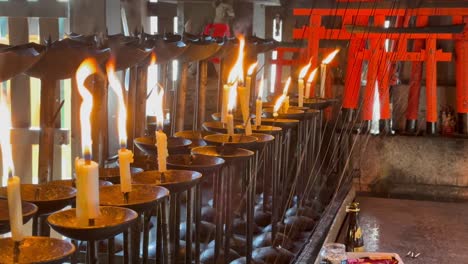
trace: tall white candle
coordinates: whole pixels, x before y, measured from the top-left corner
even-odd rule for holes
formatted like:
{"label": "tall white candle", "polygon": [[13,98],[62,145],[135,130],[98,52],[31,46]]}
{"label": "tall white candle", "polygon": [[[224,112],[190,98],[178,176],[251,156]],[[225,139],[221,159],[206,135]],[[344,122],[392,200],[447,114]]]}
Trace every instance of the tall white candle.
{"label": "tall white candle", "polygon": [[325,86],[326,80],[327,68],[327,64],[323,64],[322,62],[321,67],[321,81],[320,92],[319,97],[321,98],[325,98]]}
{"label": "tall white candle", "polygon": [[257,126],[261,126],[262,107],[262,103],[263,103],[261,99],[257,99],[256,102],[256,114],[255,125]]}
{"label": "tall white candle", "polygon": [[298,81],[298,105],[299,107],[303,107],[304,97],[304,79],[302,78],[301,77]]}
{"label": "tall white candle", "polygon": [[249,101],[249,95],[246,87],[242,86],[238,86],[238,90],[239,94],[241,110],[244,123],[245,123],[250,116]]}
{"label": "tall white candle", "polygon": [[77,193],[76,198],[76,215],[81,226],[88,226],[89,220],[98,218],[100,214],[99,205],[99,167],[97,163],[93,161],[79,158],[75,158],[76,182]]}
{"label": "tall white candle", "polygon": [[247,123],[246,121],[245,130],[245,134],[248,136],[252,135],[252,127],[250,119],[248,119]]}
{"label": "tall white candle", "polygon": [[228,111],[229,95],[230,85],[226,84],[223,87],[222,96],[221,115],[221,122],[226,123],[226,119]]}
{"label": "tall white candle", "polygon": [[158,130],[155,132],[156,136],[157,156],[158,166],[158,171],[163,172],[167,171],[167,158],[168,154],[167,141],[167,137],[165,133],[161,130]]}
{"label": "tall white candle", "polygon": [[10,228],[12,235],[12,239],[15,241],[21,241],[24,236],[23,231],[23,227],[22,206],[21,201],[20,182],[21,184],[20,178],[16,176],[8,177],[7,189],[7,193],[9,214],[9,218]]}
{"label": "tall white candle", "polygon": [[227,124],[227,128],[228,134],[229,136],[233,136],[234,134],[234,118],[232,112],[229,112],[227,116],[227,121],[226,119]]}
{"label": "tall white candle", "polygon": [[130,164],[134,162],[133,157],[134,156],[132,151],[125,148],[121,148],[118,152],[119,162],[120,180],[120,184],[122,193],[127,193],[132,191],[131,174]]}
{"label": "tall white candle", "polygon": [[307,82],[305,88],[306,86],[305,91],[305,98],[308,99],[310,98],[310,92],[312,83],[311,82]]}
{"label": "tall white candle", "polygon": [[[305,94],[305,98],[310,98],[310,95],[312,87],[312,83],[315,78],[316,74],[317,74],[318,68],[317,68],[313,70],[311,74],[310,74],[306,84]],[[315,95],[315,90],[314,93]]]}

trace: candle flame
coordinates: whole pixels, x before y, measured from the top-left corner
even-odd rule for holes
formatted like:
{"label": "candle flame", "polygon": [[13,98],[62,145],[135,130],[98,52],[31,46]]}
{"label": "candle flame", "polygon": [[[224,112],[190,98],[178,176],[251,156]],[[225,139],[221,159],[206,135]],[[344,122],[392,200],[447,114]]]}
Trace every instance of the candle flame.
{"label": "candle flame", "polygon": [[117,97],[118,103],[118,130],[120,146],[125,149],[127,138],[127,127],[126,129],[127,116],[126,107],[124,99],[123,88],[115,72],[115,59],[110,59],[106,66],[106,69],[108,77],[109,84]]}
{"label": "candle flame", "polygon": [[333,60],[340,50],[338,49],[335,50],[326,57],[322,62],[322,64],[328,65],[326,64],[328,64]]}
{"label": "candle flame", "polygon": [[304,78],[309,70],[311,66],[311,62],[310,61],[307,65],[302,68],[299,75],[299,79],[304,79]]}
{"label": "candle flame", "polygon": [[245,40],[243,36],[242,36],[240,37],[239,38],[239,48],[238,57],[228,77],[228,82],[229,84],[233,84],[236,82],[240,83],[238,84],[243,84],[244,78],[243,76],[244,72],[243,66],[244,54]]}
{"label": "candle flame", "polygon": [[234,107],[235,108],[237,101],[237,81],[235,84],[230,86],[229,91],[228,109],[228,111],[233,111]]}
{"label": "candle flame", "polygon": [[283,89],[283,95],[287,96],[288,92],[291,82],[291,77],[289,77],[286,83],[284,88]]}
{"label": "candle flame", "polygon": [[91,58],[83,60],[76,73],[76,79],[77,83],[78,91],[83,100],[83,101],[80,107],[81,138],[82,147],[82,151],[84,156],[91,155],[91,148],[92,144],[91,133],[91,113],[93,105],[93,97],[89,90],[85,86],[85,82],[88,77],[93,74],[97,72],[98,66],[96,60]]}
{"label": "candle flame", "polygon": [[277,100],[275,104],[273,109],[274,113],[277,113],[279,110],[281,106],[285,100],[286,99],[286,95],[284,94],[282,94]]}
{"label": "candle flame", "polygon": [[156,97],[155,107],[156,121],[157,126],[158,130],[163,130],[164,122],[163,100],[164,94],[164,89],[161,88],[159,92],[158,91],[155,97]]}
{"label": "candle flame", "polygon": [[156,57],[156,55],[153,51],[151,54],[150,65],[155,65],[157,60]]}
{"label": "candle flame", "polygon": [[260,81],[258,94],[257,98],[260,100],[262,100],[263,94],[264,84],[264,80],[263,77]]}
{"label": "candle flame", "polygon": [[11,133],[10,128],[11,130],[11,115],[9,107],[6,101],[4,94],[0,99],[0,120],[2,120],[2,124],[0,127],[0,142],[2,158],[3,177],[5,178],[13,175],[14,170],[14,166],[12,156],[12,149],[10,141]]}
{"label": "candle flame", "polygon": [[317,68],[313,70],[311,74],[310,74],[308,79],[307,81],[308,83],[312,83],[316,76],[318,71],[318,68]]}
{"label": "candle flame", "polygon": [[258,64],[258,62],[253,63],[249,68],[248,71],[247,75],[248,73],[248,76],[251,76],[256,68]]}

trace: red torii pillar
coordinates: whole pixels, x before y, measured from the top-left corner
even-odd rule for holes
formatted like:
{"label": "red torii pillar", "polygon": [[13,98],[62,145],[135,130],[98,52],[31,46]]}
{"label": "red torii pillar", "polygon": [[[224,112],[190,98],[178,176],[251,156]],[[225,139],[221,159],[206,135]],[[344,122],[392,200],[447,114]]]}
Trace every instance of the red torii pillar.
{"label": "red torii pillar", "polygon": [[437,72],[436,49],[436,38],[428,38],[426,44],[426,101],[426,134],[437,134],[437,122],[438,118],[437,103]]}
{"label": "red torii pillar", "polygon": [[[310,18],[308,38],[308,50],[307,57],[310,58],[311,65],[311,69],[316,69],[319,65],[318,57],[319,51],[319,41],[320,43],[319,34],[314,33],[320,31],[322,19],[320,15],[312,15]],[[312,98],[316,97],[316,77],[312,82],[309,96]]]}
{"label": "red torii pillar", "polygon": [[[361,80],[363,59],[357,56],[355,56],[364,50],[366,45],[366,39],[362,38],[352,38],[350,41],[348,53],[348,58],[346,70],[344,93],[343,102],[343,112],[348,113],[346,117],[348,121],[352,121],[354,111],[358,108],[360,88],[361,88]],[[354,16],[354,25],[361,26],[367,26],[369,21],[369,16]]]}
{"label": "red torii pillar", "polygon": [[467,16],[463,17],[454,17],[453,24],[460,24],[465,23],[465,28],[463,38],[455,41],[456,65],[456,109],[458,116],[458,132],[464,134],[468,134],[468,24],[468,17]]}
{"label": "red torii pillar", "polygon": [[[411,71],[409,91],[408,102],[406,113],[406,126],[405,130],[410,133],[414,133],[417,132],[417,124],[419,112],[419,107],[420,93],[422,80],[422,76],[423,62],[419,61],[412,61]],[[425,39],[415,39],[413,45],[413,52],[420,52],[424,47],[425,43]],[[423,27],[427,26],[428,22],[428,16],[418,16],[416,20],[416,27]]]}

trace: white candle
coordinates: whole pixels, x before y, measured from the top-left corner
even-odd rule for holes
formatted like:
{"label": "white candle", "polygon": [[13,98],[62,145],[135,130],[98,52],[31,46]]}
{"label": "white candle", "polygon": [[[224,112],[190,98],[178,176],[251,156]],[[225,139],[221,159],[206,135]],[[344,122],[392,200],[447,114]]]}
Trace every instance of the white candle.
{"label": "white candle", "polygon": [[257,126],[261,126],[261,122],[262,108],[262,103],[263,103],[261,99],[257,99],[256,102],[256,114],[255,125]]}
{"label": "white candle", "polygon": [[238,88],[241,110],[244,123],[248,120],[250,114],[249,103],[249,94],[246,87],[240,86],[238,86]]}
{"label": "white candle", "polygon": [[[312,87],[312,83],[315,78],[315,77],[317,73],[318,68],[315,68],[309,76],[308,80],[307,81],[305,92],[305,98],[310,98],[310,95]],[[315,90],[314,93],[315,95]]]}
{"label": "white candle", "polygon": [[21,201],[20,182],[21,184],[20,178],[16,176],[8,177],[7,189],[7,193],[9,214],[9,218],[10,228],[12,235],[12,239],[17,242],[22,240],[24,235],[23,232],[23,227],[22,206]]}
{"label": "white candle", "polygon": [[304,80],[303,78],[299,78],[298,83],[298,105],[299,107],[303,107],[304,95]]}
{"label": "white candle", "polygon": [[118,152],[119,161],[120,179],[120,184],[122,193],[127,193],[132,191],[131,176],[130,164],[133,163],[133,155],[132,151],[125,148],[121,148]]}
{"label": "white candle", "polygon": [[321,81],[320,92],[319,97],[321,98],[325,98],[325,86],[326,80],[327,68],[327,64],[323,64],[322,62],[321,67]]}
{"label": "white candle", "polygon": [[76,182],[76,187],[77,191],[76,198],[76,215],[78,219],[79,224],[83,226],[87,226],[90,219],[94,219],[98,218],[100,214],[99,205],[99,167],[97,163],[93,161],[79,158],[75,158]]}
{"label": "white candle", "polygon": [[246,88],[246,95],[247,103],[248,105],[250,101],[250,97],[252,81],[251,75],[247,75],[246,78],[245,86]]}
{"label": "white candle", "polygon": [[312,83],[311,82],[307,82],[306,84],[305,93],[305,98],[308,99],[310,98],[310,92]]}
{"label": "white candle", "polygon": [[227,118],[226,120],[227,124],[227,128],[228,134],[229,136],[233,136],[234,134],[234,118],[232,112],[230,112],[227,114]]}
{"label": "white candle", "polygon": [[246,124],[245,127],[245,134],[248,136],[252,135],[252,128],[251,124],[250,119],[249,119]]}
{"label": "white candle", "polygon": [[281,107],[281,111],[280,112],[284,114],[288,113],[289,107],[289,96],[286,96],[283,103]]}
{"label": "white candle", "polygon": [[231,86],[226,84],[226,85],[223,86],[222,97],[221,116],[221,122],[226,123],[226,119],[228,111],[229,95],[230,87]]}
{"label": "white candle", "polygon": [[167,137],[165,133],[160,129],[155,132],[156,136],[157,156],[158,166],[159,172],[163,172],[167,171],[167,158],[168,154],[167,141]]}

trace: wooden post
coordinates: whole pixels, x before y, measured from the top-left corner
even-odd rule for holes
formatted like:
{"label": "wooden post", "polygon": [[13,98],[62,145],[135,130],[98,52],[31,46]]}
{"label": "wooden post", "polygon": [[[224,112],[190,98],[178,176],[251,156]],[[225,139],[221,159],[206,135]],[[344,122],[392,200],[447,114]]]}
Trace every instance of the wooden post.
{"label": "wooden post", "polygon": [[108,157],[108,133],[107,110],[107,91],[108,93],[107,85],[107,81],[100,76],[94,75],[94,85],[92,89],[93,99],[94,106],[93,104],[91,127],[92,129],[92,152],[93,158],[102,168],[105,164],[105,161]]}
{"label": "wooden post", "polygon": [[[319,44],[320,40],[318,34],[309,34],[308,44],[308,48],[307,57],[310,58],[311,65],[311,69],[316,69],[319,65],[318,57],[319,53]],[[319,31],[321,27],[321,23],[322,19],[320,15],[314,15],[310,17],[310,25],[309,32]],[[316,97],[316,91],[315,93],[316,84],[316,77],[312,82],[309,96],[312,97]]]}
{"label": "wooden post", "polygon": [[[11,102],[12,124],[13,128],[24,128],[28,129],[31,125],[30,116],[30,78],[25,75],[18,75],[10,81],[11,88],[10,92],[11,96]],[[15,174],[21,177],[24,183],[32,183],[32,149],[30,144],[22,144],[22,142],[12,142],[13,145],[12,150],[13,160],[15,163]],[[11,45],[15,45],[27,43],[29,40],[28,21],[26,17],[8,17],[9,42]]]}
{"label": "wooden post", "polygon": [[460,24],[465,23],[464,38],[460,40],[455,40],[456,64],[456,97],[457,99],[456,108],[458,120],[458,132],[462,134],[468,134],[468,77],[466,73],[466,70],[468,66],[468,25],[466,24],[468,21],[468,16],[460,17],[454,18],[454,23]]}
{"label": "wooden post", "polygon": [[437,72],[436,49],[436,38],[428,38],[426,45],[426,52],[427,56],[426,61],[426,116],[426,133],[431,134],[437,134],[437,121],[438,117],[437,104]]}
{"label": "wooden post", "polygon": [[137,74],[136,98],[135,113],[135,137],[140,137],[145,134],[146,124],[146,120],[147,84],[147,66],[143,67],[138,67]]}
{"label": "wooden post", "polygon": [[137,66],[133,66],[128,72],[129,76],[129,86],[127,98],[127,126],[128,138],[127,143],[128,149],[135,151],[133,141],[135,137],[135,122],[136,100],[136,94],[137,86],[136,82],[137,78]]}
{"label": "wooden post", "polygon": [[198,109],[197,130],[201,130],[202,125],[205,121],[206,115],[206,103],[207,89],[208,67],[208,62],[206,61],[202,61],[201,60],[199,70],[200,68],[199,74],[200,78],[199,83],[199,88]]}
{"label": "wooden post", "polygon": [[[60,107],[60,84],[58,80],[41,80],[41,135],[39,150],[39,182],[44,184],[44,180],[48,181],[61,178],[61,149],[60,145],[56,145],[54,139],[55,129],[61,127],[61,122],[59,113],[55,120],[53,120],[53,116]],[[41,43],[49,39],[54,41],[59,39],[59,23],[58,18],[39,18],[40,37]],[[51,169],[46,179],[45,176],[45,169],[47,165]],[[43,146],[43,144],[50,144],[50,146]],[[50,98],[45,98],[42,96],[50,96]],[[45,118],[50,120],[43,119],[43,115],[46,115]],[[49,122],[49,124],[43,124],[42,122]],[[48,104],[48,105],[43,108],[43,104]],[[44,91],[44,89],[50,89],[50,91]],[[48,109],[44,113],[42,109]],[[46,131],[42,132],[44,126]],[[49,137],[48,139],[42,138],[43,137]]]}
{"label": "wooden post", "polygon": [[185,114],[186,101],[187,85],[188,65],[189,64],[185,62],[182,64],[182,68],[180,81],[178,94],[177,103],[177,108],[176,127],[176,132],[184,130]]}

